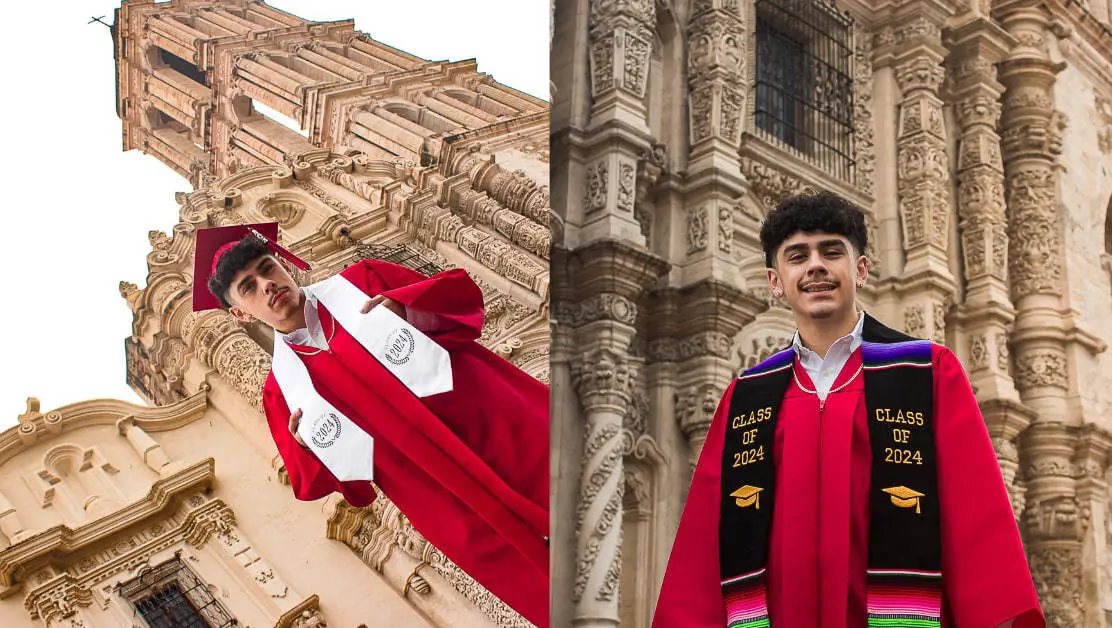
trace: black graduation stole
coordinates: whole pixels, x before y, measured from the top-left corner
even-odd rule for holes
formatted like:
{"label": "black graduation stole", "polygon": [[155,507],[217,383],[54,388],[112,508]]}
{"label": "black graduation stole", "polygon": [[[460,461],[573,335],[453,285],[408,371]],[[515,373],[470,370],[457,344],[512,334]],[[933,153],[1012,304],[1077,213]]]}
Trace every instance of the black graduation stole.
{"label": "black graduation stole", "polygon": [[[866,405],[872,451],[867,606],[869,628],[938,628],[941,614],[941,538],[933,418],[933,380],[930,340],[917,340],[889,328],[865,314],[862,351]],[[766,592],[766,571],[775,492],[774,435],[778,411],[793,374],[795,354],[790,346],[739,376],[731,396],[723,455],[719,534],[720,572],[729,628],[769,628]]]}

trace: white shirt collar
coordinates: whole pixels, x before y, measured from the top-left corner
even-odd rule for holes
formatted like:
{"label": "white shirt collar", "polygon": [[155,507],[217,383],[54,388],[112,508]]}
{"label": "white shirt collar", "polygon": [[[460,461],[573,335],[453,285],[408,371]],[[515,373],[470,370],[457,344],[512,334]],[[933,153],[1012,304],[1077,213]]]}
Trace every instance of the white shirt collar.
{"label": "white shirt collar", "polygon": [[305,346],[309,346],[319,349],[328,349],[328,344],[317,311],[317,297],[303,287],[299,291],[305,296],[304,303],[304,308],[306,327],[297,329],[284,335],[291,343]]}
{"label": "white shirt collar", "polygon": [[[863,342],[863,333],[864,311],[861,311],[857,323],[850,333],[838,339],[832,344],[828,353],[836,347],[840,347],[846,344],[846,339],[849,339],[848,344],[848,350],[847,354],[850,354],[858,348]],[[822,360],[817,353],[806,347],[802,343],[798,329],[793,336],[792,345],[794,350],[801,360],[817,360],[821,363]]]}

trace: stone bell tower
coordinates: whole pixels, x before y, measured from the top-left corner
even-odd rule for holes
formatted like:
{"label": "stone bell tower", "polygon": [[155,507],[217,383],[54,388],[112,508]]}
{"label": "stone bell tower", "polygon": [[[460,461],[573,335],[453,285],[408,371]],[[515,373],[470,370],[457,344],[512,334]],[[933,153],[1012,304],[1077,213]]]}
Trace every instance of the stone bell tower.
{"label": "stone bell tower", "polygon": [[[385,45],[355,31],[353,20],[319,23],[301,19],[256,0],[154,2],[149,0],[130,0],[118,8],[113,32],[118,73],[117,111],[123,122],[124,150],[139,149],[158,158],[198,187],[248,167],[285,164],[292,156],[323,147],[339,153],[356,150],[373,159],[402,159],[425,165],[435,162],[459,133],[501,123],[547,121],[547,104],[476,73],[475,61],[430,62]],[[300,133],[258,111],[257,103],[281,114],[301,128]],[[547,205],[547,194],[530,194],[528,199],[535,214]]]}

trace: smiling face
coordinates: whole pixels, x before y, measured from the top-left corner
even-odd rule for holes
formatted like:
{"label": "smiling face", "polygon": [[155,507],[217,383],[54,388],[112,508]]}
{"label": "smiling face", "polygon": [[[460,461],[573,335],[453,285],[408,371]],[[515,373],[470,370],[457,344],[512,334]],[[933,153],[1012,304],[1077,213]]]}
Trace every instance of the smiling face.
{"label": "smiling face", "polygon": [[867,279],[868,265],[867,258],[857,253],[847,237],[823,232],[800,232],[788,236],[777,250],[774,267],[766,270],[772,291],[784,296],[798,320],[800,316],[812,319],[839,319],[850,316],[855,312],[856,288]]}
{"label": "smiling face", "polygon": [[230,305],[229,312],[238,320],[249,323],[253,316],[283,333],[287,333],[304,325],[303,295],[294,279],[272,255],[266,254],[251,261],[233,276],[226,297]]}

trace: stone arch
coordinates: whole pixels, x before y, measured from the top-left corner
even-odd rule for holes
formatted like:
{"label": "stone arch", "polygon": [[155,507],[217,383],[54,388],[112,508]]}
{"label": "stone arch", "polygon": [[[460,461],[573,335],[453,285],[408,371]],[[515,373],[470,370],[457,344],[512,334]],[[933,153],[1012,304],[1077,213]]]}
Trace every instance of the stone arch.
{"label": "stone arch", "polygon": [[515,116],[521,113],[519,110],[492,99],[484,95],[474,91],[457,87],[443,88],[441,92],[450,97],[463,103],[480,109],[490,114],[497,116]]}
{"label": "stone arch", "polygon": [[88,521],[114,511],[122,505],[122,495],[109,476],[117,474],[119,470],[106,460],[95,447],[87,449],[76,444],[67,442],[56,445],[44,453],[41,467],[36,474],[44,505],[53,504],[59,507],[60,511],[76,522]]}
{"label": "stone arch", "polygon": [[478,94],[474,92],[461,88],[446,88],[441,90],[441,92],[448,96],[465,104],[472,106],[477,106]]}
{"label": "stone arch", "polygon": [[454,123],[422,107],[406,102],[395,102],[383,103],[382,107],[387,111],[437,133],[448,133],[457,127]]}

